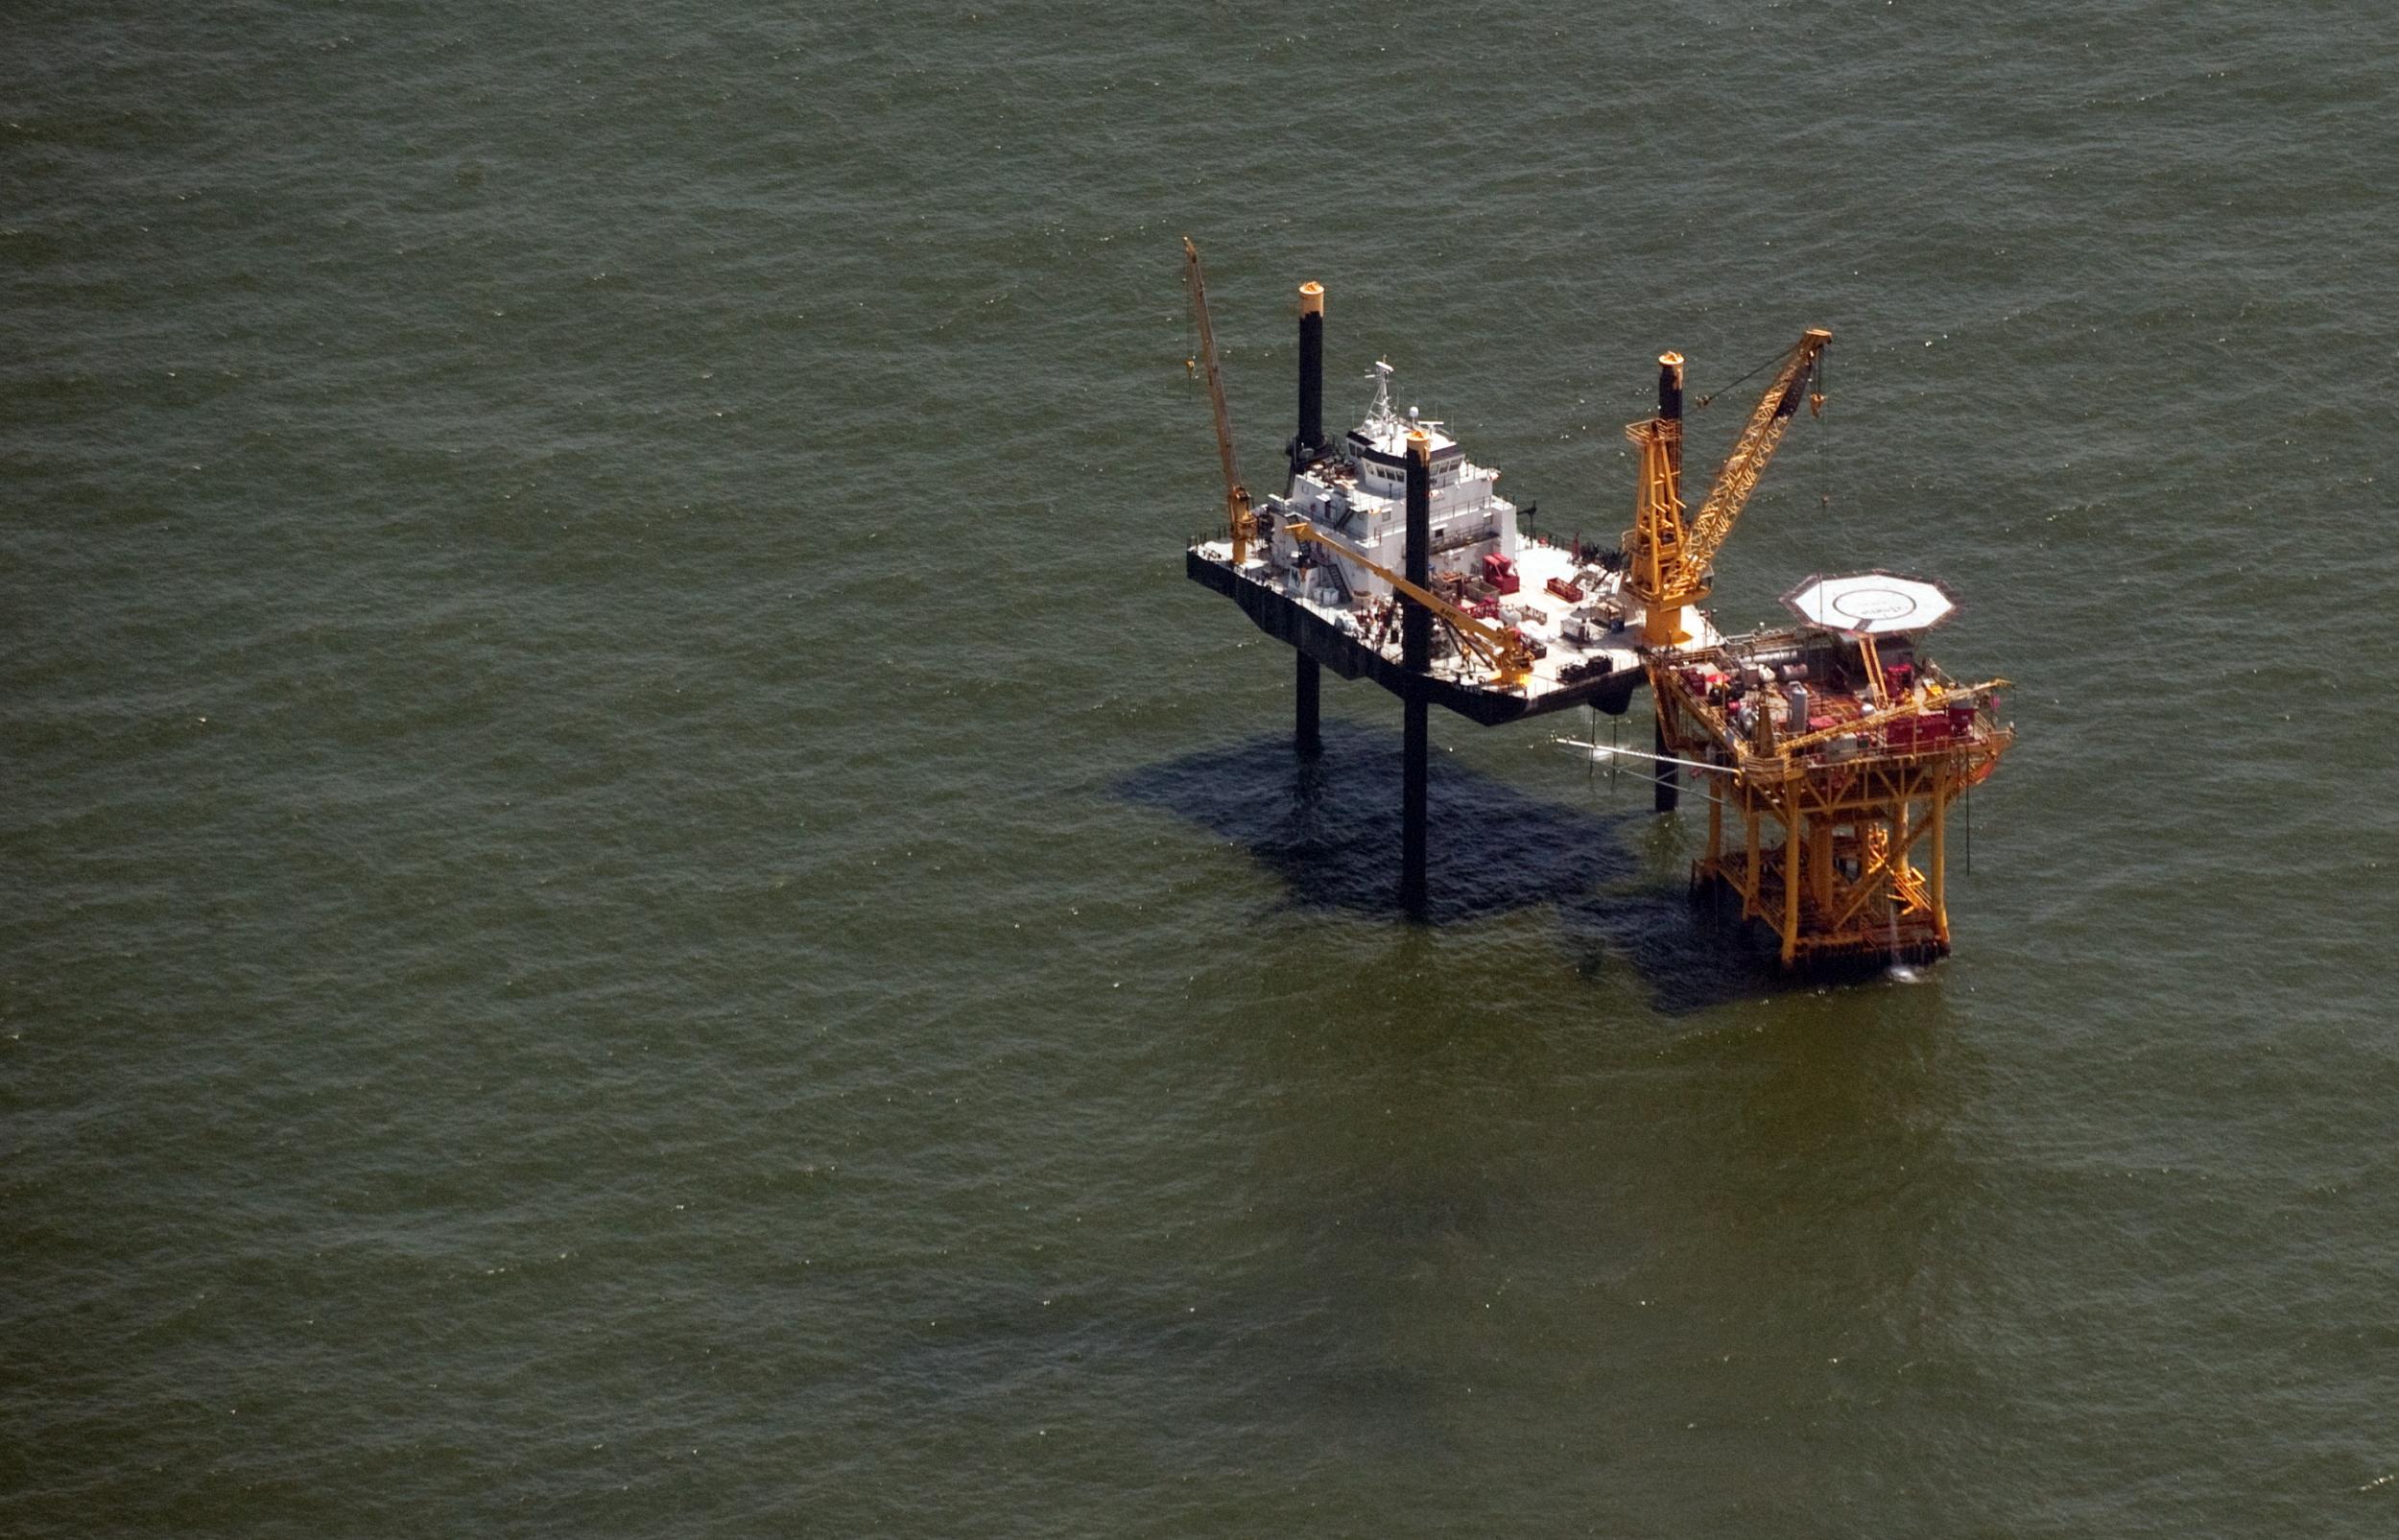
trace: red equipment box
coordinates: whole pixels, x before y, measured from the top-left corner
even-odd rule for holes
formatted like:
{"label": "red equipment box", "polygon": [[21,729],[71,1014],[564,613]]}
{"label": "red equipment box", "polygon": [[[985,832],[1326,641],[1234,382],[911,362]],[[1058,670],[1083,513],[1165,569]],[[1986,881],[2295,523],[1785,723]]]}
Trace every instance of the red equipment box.
{"label": "red equipment box", "polygon": [[1900,750],[1941,746],[1952,740],[1951,719],[1945,714],[1897,718],[1885,725],[1885,738],[1888,747]]}

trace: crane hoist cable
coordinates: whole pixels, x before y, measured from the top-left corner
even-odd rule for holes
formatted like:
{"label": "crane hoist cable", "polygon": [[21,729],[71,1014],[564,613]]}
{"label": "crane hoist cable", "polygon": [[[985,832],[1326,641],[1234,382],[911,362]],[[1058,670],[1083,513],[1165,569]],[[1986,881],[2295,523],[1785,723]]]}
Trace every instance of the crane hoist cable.
{"label": "crane hoist cable", "polygon": [[1719,396],[1740,386],[1767,369],[1777,366],[1789,358],[1793,349],[1788,347],[1763,360],[1744,374],[1691,402],[1691,410],[1698,411],[1710,407]]}

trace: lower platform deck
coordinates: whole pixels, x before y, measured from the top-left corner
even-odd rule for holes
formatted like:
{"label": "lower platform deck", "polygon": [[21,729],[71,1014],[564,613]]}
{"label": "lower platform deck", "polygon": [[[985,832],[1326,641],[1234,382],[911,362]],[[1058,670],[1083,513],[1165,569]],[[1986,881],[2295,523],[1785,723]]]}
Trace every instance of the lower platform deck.
{"label": "lower platform deck", "polygon": [[[1824,928],[1827,917],[1812,898],[1802,898],[1799,932],[1793,939],[1790,967],[1801,970],[1890,962],[1914,964],[1934,961],[1950,955],[1939,921],[1928,907],[1905,901],[1876,905],[1872,914],[1858,916],[1837,930]],[[1694,864],[1693,889],[1694,899],[1716,907],[1724,917],[1755,926],[1758,937],[1777,948],[1782,938],[1772,916],[1783,912],[1784,888],[1778,860],[1760,870],[1754,907],[1747,901],[1736,875],[1710,869],[1706,861]]]}

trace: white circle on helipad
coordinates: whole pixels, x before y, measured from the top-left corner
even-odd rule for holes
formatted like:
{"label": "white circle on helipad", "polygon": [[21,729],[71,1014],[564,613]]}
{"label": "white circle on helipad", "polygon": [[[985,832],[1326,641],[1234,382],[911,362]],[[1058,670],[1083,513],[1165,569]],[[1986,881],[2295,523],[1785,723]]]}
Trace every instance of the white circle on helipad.
{"label": "white circle on helipad", "polygon": [[1938,624],[1954,610],[1955,603],[1939,584],[1928,580],[1879,571],[1844,577],[1814,577],[1785,596],[1785,604],[1805,623],[1851,635],[1874,635],[1921,630]]}
{"label": "white circle on helipad", "polygon": [[1889,588],[1872,588],[1844,593],[1832,601],[1831,608],[1836,612],[1855,620],[1870,622],[1894,620],[1912,614],[1916,607],[1915,601],[1908,595]]}

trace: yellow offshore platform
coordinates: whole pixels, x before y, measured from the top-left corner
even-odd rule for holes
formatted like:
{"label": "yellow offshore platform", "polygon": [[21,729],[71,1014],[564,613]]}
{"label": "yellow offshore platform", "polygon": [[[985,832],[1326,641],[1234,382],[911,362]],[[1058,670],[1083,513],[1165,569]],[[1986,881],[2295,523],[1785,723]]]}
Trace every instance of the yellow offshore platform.
{"label": "yellow offshore platform", "polygon": [[1800,624],[1726,639],[1697,607],[1712,589],[1712,562],[1800,406],[1820,410],[1819,368],[1830,332],[1812,328],[1792,349],[1740,434],[1696,516],[1686,519],[1682,498],[1683,358],[1661,354],[1657,414],[1626,429],[1640,453],[1634,526],[1625,535],[1625,592],[1641,606],[1640,646],[1657,721],[1657,808],[1675,807],[1678,767],[1704,774],[1709,801],[1707,851],[1693,866],[1694,889],[1726,896],[1774,934],[1785,967],[1853,958],[1924,960],[1948,954],[1947,820],[1960,794],[1986,778],[2014,737],[1999,716],[1998,680],[1960,684],[1917,651],[1918,638],[1955,606],[1939,583],[1888,572],[1812,578],[1784,596]]}
{"label": "yellow offshore platform", "polygon": [[1547,541],[1517,529],[1515,508],[1437,422],[1399,417],[1386,398],[1390,366],[1376,364],[1377,400],[1359,428],[1336,439],[1321,425],[1324,288],[1311,281],[1298,289],[1298,415],[1285,491],[1254,501],[1240,474],[1199,253],[1187,238],[1182,252],[1200,344],[1187,367],[1206,376],[1224,492],[1223,526],[1187,548],[1186,576],[1229,599],[1295,654],[1295,746],[1318,754],[1319,669],[1374,680],[1404,702],[1401,906],[1426,912],[1426,710],[1435,703],[1486,725],[1585,704],[1620,716],[1641,683],[1651,689],[1657,729],[1654,761],[1657,810],[1676,807],[1682,770],[1704,776],[1709,803],[1706,851],[1693,866],[1694,890],[1727,900],[1772,934],[1786,969],[1850,959],[1922,960],[1948,953],[1947,821],[1960,796],[1989,774],[2014,736],[1999,716],[2001,680],[1960,684],[1917,650],[1922,635],[1955,607],[1938,582],[1883,571],[1810,579],[1783,596],[1798,624],[1727,638],[1701,606],[1713,590],[1713,564],[1798,412],[1822,409],[1821,366],[1832,333],[1811,328],[1783,355],[1694,515],[1682,502],[1684,358],[1661,354],[1656,413],[1626,429],[1639,452],[1634,521],[1618,555]]}

